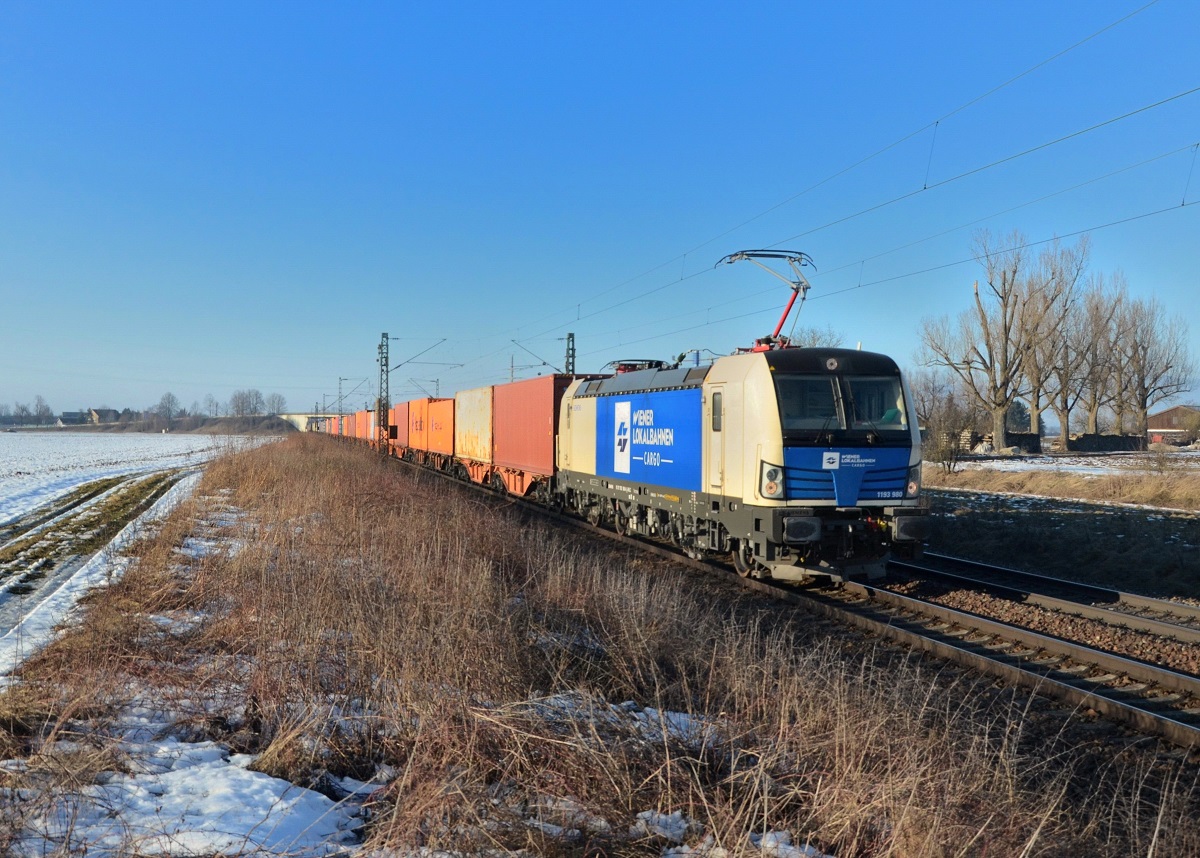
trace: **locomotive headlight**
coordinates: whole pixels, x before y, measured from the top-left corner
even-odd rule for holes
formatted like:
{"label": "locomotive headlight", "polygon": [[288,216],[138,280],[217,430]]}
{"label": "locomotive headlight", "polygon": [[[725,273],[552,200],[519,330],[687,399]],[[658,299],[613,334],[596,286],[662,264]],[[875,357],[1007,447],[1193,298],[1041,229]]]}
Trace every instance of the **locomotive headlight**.
{"label": "locomotive headlight", "polygon": [[916,498],[920,492],[921,482],[921,464],[919,463],[908,469],[905,496],[907,498]]}
{"label": "locomotive headlight", "polygon": [[774,499],[780,499],[784,496],[783,475],[783,467],[763,462],[761,466],[760,493],[763,498]]}

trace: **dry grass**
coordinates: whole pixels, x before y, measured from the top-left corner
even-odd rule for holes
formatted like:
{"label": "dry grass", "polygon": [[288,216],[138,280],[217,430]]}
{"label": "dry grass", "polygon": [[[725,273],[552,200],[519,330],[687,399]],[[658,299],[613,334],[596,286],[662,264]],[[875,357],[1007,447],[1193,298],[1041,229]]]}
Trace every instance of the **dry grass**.
{"label": "dry grass", "polygon": [[[538,854],[588,855],[657,853],[661,840],[626,836],[639,810],[683,811],[734,855],[746,851],[746,833],[784,828],[839,856],[1107,855],[1199,853],[1194,772],[1140,752],[1121,760],[1055,739],[1019,698],[916,657],[869,645],[838,629],[819,630],[812,619],[744,598],[722,598],[698,580],[561,532],[357,449],[318,437],[299,436],[261,450],[223,457],[208,470],[197,502],[176,512],[122,581],[90,600],[84,621],[24,668],[25,687],[55,691],[11,699],[11,724],[28,725],[14,746],[35,757],[53,745],[48,735],[98,721],[133,685],[151,690],[183,735],[216,739],[257,756],[257,769],[323,790],[332,776],[392,773],[374,800],[369,845],[526,849]],[[242,548],[187,558],[174,549],[217,517],[225,505],[248,513],[217,528]],[[526,822],[532,817],[578,830],[574,838],[553,837]],[[666,712],[687,714],[699,736],[669,729]],[[204,619],[167,628],[150,618],[198,613]],[[80,761],[74,783],[92,771]],[[90,699],[87,713],[69,706]]]}

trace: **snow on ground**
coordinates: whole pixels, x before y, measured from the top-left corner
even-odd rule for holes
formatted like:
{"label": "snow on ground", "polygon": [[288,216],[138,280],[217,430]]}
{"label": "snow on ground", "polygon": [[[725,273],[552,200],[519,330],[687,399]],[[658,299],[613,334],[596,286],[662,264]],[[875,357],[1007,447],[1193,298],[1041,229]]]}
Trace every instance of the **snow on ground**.
{"label": "snow on ground", "polygon": [[[1153,452],[1097,454],[1073,456],[1027,455],[1001,456],[960,460],[959,466],[966,470],[983,469],[1013,472],[1033,470],[1091,475],[1136,474],[1148,474],[1161,472],[1164,460],[1169,467],[1200,471],[1200,450],[1183,450],[1162,454]],[[935,463],[925,463],[933,467]]]}
{"label": "snow on ground", "polygon": [[[99,856],[150,855],[326,856],[346,853],[356,837],[350,805],[336,803],[321,794],[246,768],[252,757],[233,754],[213,742],[182,742],[170,737],[163,740],[121,743],[130,765],[130,772],[113,772],[73,794],[40,802],[34,797],[22,831],[7,853],[20,858],[58,854]],[[20,762],[12,761],[0,767],[20,772]]]}
{"label": "snow on ground", "polygon": [[120,531],[103,551],[98,552],[56,589],[29,609],[20,621],[0,639],[0,687],[7,683],[8,676],[22,661],[49,641],[55,627],[65,619],[80,597],[88,590],[120,575],[129,560],[120,555],[120,550],[140,535],[149,523],[162,519],[193,491],[201,476],[196,472],[184,478],[159,499],[144,513]]}
{"label": "snow on ground", "polygon": [[263,438],[135,433],[93,433],[51,431],[0,433],[0,525],[15,519],[68,493],[79,485],[104,477],[145,473],[174,468],[198,466],[229,450],[263,442]]}

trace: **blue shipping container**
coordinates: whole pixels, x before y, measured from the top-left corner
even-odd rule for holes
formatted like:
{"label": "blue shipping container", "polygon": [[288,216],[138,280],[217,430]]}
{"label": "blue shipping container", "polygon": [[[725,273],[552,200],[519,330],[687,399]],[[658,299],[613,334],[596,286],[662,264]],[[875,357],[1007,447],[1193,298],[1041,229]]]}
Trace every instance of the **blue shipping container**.
{"label": "blue shipping container", "polygon": [[597,402],[596,451],[596,469],[599,476],[688,491],[701,491],[703,410],[701,389],[659,391],[600,397]]}

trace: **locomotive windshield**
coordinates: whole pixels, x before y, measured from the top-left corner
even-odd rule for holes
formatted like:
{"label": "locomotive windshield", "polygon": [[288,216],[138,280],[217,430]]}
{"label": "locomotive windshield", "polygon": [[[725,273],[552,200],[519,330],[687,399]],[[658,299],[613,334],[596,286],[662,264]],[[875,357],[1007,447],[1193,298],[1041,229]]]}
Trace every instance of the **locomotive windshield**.
{"label": "locomotive windshield", "polygon": [[911,442],[900,378],[893,376],[872,376],[808,375],[778,373],[774,375],[785,444],[828,444],[838,442],[901,444]]}

